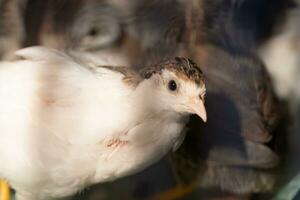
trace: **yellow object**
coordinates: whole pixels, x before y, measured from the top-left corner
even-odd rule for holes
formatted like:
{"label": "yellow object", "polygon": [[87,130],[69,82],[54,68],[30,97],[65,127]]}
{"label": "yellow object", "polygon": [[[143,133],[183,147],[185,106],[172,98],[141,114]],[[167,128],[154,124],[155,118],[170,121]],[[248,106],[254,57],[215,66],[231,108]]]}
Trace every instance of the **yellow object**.
{"label": "yellow object", "polygon": [[192,184],[184,186],[179,186],[171,189],[154,197],[149,199],[150,200],[177,200],[181,198],[195,190],[197,188],[197,184]]}
{"label": "yellow object", "polygon": [[1,180],[0,181],[0,200],[10,200],[10,191],[9,187],[7,183]]}

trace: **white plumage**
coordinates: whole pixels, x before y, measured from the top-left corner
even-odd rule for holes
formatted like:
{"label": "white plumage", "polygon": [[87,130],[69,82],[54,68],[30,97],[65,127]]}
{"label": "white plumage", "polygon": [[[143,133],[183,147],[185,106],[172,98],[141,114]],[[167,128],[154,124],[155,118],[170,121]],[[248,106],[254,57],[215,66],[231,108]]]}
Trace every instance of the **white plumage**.
{"label": "white plumage", "polygon": [[[196,113],[205,119],[206,115],[201,99],[205,92],[205,88],[185,79],[179,79],[177,73],[166,69],[148,79],[141,80],[137,86],[124,83],[124,74],[108,68],[102,67],[91,69],[66,54],[53,50],[40,47],[22,49],[16,53],[22,60],[0,63],[0,177],[6,179],[17,192],[17,198],[29,200],[55,198],[68,196],[89,185],[99,182],[110,181],[143,169],[159,159],[178,143],[189,113]],[[180,89],[176,93],[168,91],[165,80],[175,79]],[[191,101],[192,96],[196,98]]]}

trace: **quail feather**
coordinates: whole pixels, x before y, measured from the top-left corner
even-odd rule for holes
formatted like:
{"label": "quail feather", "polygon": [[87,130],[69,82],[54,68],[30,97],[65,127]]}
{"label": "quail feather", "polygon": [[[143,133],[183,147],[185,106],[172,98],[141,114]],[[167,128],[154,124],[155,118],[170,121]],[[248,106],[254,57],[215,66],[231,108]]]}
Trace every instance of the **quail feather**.
{"label": "quail feather", "polygon": [[202,72],[193,62],[187,59],[178,57],[150,66],[135,70],[125,67],[112,67],[108,66],[92,67],[86,65],[69,54],[43,47],[31,47],[15,52],[21,58],[13,62],[0,62],[0,177],[6,180],[17,192],[17,200],[56,199],[71,195],[87,186],[100,182],[112,181],[118,178],[140,171],[157,161],[173,148],[178,147],[184,137],[184,128],[190,114],[196,114],[206,121],[206,113],[204,105],[204,99],[206,90]]}

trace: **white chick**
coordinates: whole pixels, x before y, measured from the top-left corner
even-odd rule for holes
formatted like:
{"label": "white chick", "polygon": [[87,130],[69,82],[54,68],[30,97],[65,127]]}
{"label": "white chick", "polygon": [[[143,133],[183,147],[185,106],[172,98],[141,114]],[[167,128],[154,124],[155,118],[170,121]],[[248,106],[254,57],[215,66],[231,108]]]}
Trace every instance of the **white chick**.
{"label": "white chick", "polygon": [[24,59],[15,62],[0,62],[0,177],[6,180],[17,192],[17,200],[26,200],[55,199],[72,195],[85,187],[96,183],[109,181],[138,172],[160,159],[175,146],[181,142],[184,127],[190,114],[196,113],[206,122],[206,113],[204,105],[205,86],[201,70],[190,60],[183,58],[177,58],[135,71],[125,67],[90,67],[68,55],[59,51],[40,47],[34,47],[17,51],[17,55]]}

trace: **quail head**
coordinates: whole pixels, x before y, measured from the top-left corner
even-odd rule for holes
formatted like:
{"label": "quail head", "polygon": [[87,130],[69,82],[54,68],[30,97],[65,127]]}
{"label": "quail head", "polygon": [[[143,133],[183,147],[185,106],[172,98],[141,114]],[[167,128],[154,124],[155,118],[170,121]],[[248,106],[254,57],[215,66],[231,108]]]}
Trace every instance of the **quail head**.
{"label": "quail head", "polygon": [[95,183],[110,181],[140,171],[161,158],[171,149],[179,146],[184,135],[183,130],[190,114],[196,114],[206,121],[206,113],[204,105],[204,98],[206,90],[201,70],[190,60],[183,58],[177,58],[170,60],[135,71],[126,67],[117,67],[103,66],[91,68],[79,60],[65,53],[41,47],[34,47],[21,50],[16,53],[22,60],[0,63],[0,177],[5,179],[17,192],[17,199],[28,200],[58,198],[74,194],[84,187]]}

